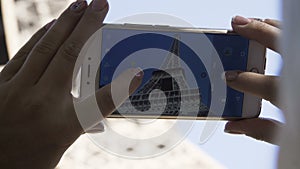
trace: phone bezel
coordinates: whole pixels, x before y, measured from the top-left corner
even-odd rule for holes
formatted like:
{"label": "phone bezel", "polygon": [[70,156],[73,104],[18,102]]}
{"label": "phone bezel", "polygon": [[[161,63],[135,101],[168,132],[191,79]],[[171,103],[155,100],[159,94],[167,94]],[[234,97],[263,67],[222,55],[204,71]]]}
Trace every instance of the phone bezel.
{"label": "phone bezel", "polygon": [[[265,73],[266,59],[266,48],[262,45],[254,40],[250,40],[249,43],[247,71],[251,73],[253,69],[255,69],[259,72],[254,72],[257,73],[263,74]],[[254,95],[245,93],[244,95],[243,106],[242,118],[251,118],[258,117],[260,113],[261,109],[262,99]]]}
{"label": "phone bezel", "polygon": [[[96,89],[99,85],[99,72],[98,67],[95,63],[94,59],[100,59],[101,56],[97,56],[97,54],[101,53],[101,46],[97,52],[93,51],[85,51],[87,52],[91,52],[87,55],[96,57],[94,58],[85,58],[82,65],[81,70],[80,95],[84,97],[94,93],[93,92],[90,85],[94,84]],[[105,27],[107,29],[122,29],[137,30],[148,31],[185,32],[202,33],[225,34],[236,34],[230,30],[218,29],[196,28],[173,27],[158,25],[148,25],[126,24],[106,24]],[[231,120],[247,118],[253,118],[259,116],[261,108],[262,99],[259,98],[250,94],[245,93],[243,102],[242,117],[196,117],[196,119],[203,119],[218,120],[222,119]],[[254,67],[259,73],[264,74],[265,66],[265,58],[266,48],[257,42],[250,39],[249,43],[247,71],[251,71]],[[185,116],[161,116],[158,118],[165,119],[183,119],[187,120],[191,119],[195,119],[195,117]],[[97,32],[93,39],[94,39],[93,46],[97,45],[102,46],[102,33]],[[147,116],[143,115],[139,116],[133,115],[126,115],[127,118],[153,118],[153,116]],[[96,79],[91,79],[92,75],[82,76],[97,71]],[[111,118],[123,118],[125,115],[114,115],[116,114],[108,116]]]}

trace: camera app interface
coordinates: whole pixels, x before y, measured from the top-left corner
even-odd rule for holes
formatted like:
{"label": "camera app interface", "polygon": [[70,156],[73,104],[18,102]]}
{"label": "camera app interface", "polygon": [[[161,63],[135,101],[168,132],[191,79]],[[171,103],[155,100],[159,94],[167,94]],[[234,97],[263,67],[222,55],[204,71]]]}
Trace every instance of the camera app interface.
{"label": "camera app interface", "polygon": [[[205,57],[199,58],[194,50],[188,44],[198,45],[194,39],[206,37],[211,44],[218,55],[223,67],[225,71],[230,70],[237,70],[246,71],[247,63],[249,40],[237,35],[209,34],[186,32],[167,32],[132,30],[103,28],[102,35],[101,58],[99,88],[108,84],[121,73],[130,68],[135,68],[140,67],[144,72],[143,80],[141,85],[113,114],[117,114],[137,116],[194,116],[201,117],[214,116],[209,113],[211,104],[212,93],[213,87],[210,80],[208,69],[213,70],[216,65],[211,56],[206,52]],[[225,117],[242,117],[243,97],[245,95],[226,86],[226,98],[219,98],[225,105],[224,110],[220,116]]]}

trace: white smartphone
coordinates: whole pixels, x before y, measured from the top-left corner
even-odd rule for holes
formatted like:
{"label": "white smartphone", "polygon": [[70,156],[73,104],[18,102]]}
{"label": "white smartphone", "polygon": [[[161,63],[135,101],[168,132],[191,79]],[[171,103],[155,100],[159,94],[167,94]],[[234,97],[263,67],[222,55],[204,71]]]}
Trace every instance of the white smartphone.
{"label": "white smartphone", "polygon": [[[110,117],[117,118],[129,117],[136,118],[153,118],[172,119],[176,118],[189,119],[230,119],[253,118],[259,115],[261,107],[261,99],[249,94],[245,94],[225,86],[226,95],[216,99],[212,99],[212,95],[214,88],[211,83],[212,79],[213,71],[220,68],[224,71],[232,70],[251,71],[258,73],[264,74],[266,48],[258,43],[254,41],[244,38],[228,30],[220,30],[192,28],[146,25],[124,24],[108,24],[103,27],[98,38],[98,52],[97,56],[90,56],[84,59],[81,71],[81,82],[80,89],[81,95],[85,95],[85,93],[90,86],[95,84],[96,89],[100,88],[108,84],[122,72],[129,68],[139,67],[143,69],[144,75],[142,83],[135,93],[130,96]],[[222,112],[212,113],[210,110],[213,104],[217,106],[223,104]],[[97,71],[97,77],[95,83],[91,83],[96,79],[91,79],[90,75],[91,71]],[[101,60],[100,67],[94,64],[95,59]],[[216,100],[221,102],[211,103]],[[216,76],[221,78],[221,74]]]}

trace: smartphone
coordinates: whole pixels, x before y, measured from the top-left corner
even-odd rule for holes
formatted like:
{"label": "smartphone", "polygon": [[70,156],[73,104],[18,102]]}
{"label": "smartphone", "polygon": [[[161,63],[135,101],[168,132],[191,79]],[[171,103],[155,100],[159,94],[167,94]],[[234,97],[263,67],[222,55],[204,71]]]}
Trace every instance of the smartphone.
{"label": "smartphone", "polygon": [[[172,119],[176,118],[191,119],[209,119],[232,119],[253,118],[259,115],[261,107],[261,99],[249,94],[245,94],[230,88],[225,85],[226,95],[221,98],[216,99],[221,102],[213,105],[219,105],[223,104],[223,112],[212,113],[210,110],[212,105],[212,94],[215,89],[211,82],[211,76],[214,70],[222,67],[223,71],[233,70],[250,71],[263,74],[266,60],[265,55],[266,51],[265,47],[256,42],[240,36],[228,30],[223,30],[161,26],[153,25],[117,24],[108,24],[103,27],[98,38],[98,53],[95,59],[101,59],[100,67],[94,64],[93,58],[89,57],[85,59],[81,69],[82,73],[81,78],[81,92],[83,95],[92,80],[89,75],[92,70],[97,72],[97,77],[95,83],[95,89],[100,88],[110,83],[119,74],[129,68],[139,67],[143,69],[144,75],[142,83],[138,89],[113,113],[108,117],[115,118],[121,118],[125,117],[138,118],[153,118]],[[203,48],[205,44],[210,44],[210,47]],[[203,49],[199,52],[198,47]],[[201,38],[203,41],[196,41]],[[221,74],[216,77],[221,77]]]}

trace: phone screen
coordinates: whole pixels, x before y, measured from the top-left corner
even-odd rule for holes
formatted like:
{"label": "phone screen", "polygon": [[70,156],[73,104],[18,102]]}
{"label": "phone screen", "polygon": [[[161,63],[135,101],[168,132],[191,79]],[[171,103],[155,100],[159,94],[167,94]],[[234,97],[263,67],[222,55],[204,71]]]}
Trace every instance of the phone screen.
{"label": "phone screen", "polygon": [[[183,42],[199,36],[205,35],[217,52],[223,65],[225,71],[230,70],[237,70],[246,71],[248,56],[249,40],[240,36],[233,34],[215,34],[211,33],[205,34],[186,32],[167,32],[147,31],[123,29],[117,29],[103,28],[102,35],[101,54],[103,58],[100,65],[100,69],[99,88],[108,84],[123,71],[132,68],[141,67],[144,72],[144,77],[141,85],[118,110],[122,110],[122,115],[135,115],[140,116],[144,115],[153,116],[179,116],[180,106],[190,109],[184,116],[189,116],[189,113],[195,115],[195,109],[198,117],[207,117],[211,103],[211,92],[212,88],[207,70],[208,66],[215,66],[210,56],[204,57],[212,64],[205,65],[189,47]],[[221,99],[225,105],[224,111],[221,117],[242,117],[243,100],[244,94],[228,87],[226,98]],[[176,74],[176,79],[169,74],[168,71]],[[170,53],[177,56],[170,60]],[[192,83],[192,79],[196,79],[196,83]],[[137,110],[132,112],[132,107]],[[186,74],[190,70],[191,74]],[[152,91],[162,91],[156,93]],[[195,101],[200,99],[200,103]],[[112,114],[120,113],[117,111]],[[161,103],[165,101],[165,105]]]}

